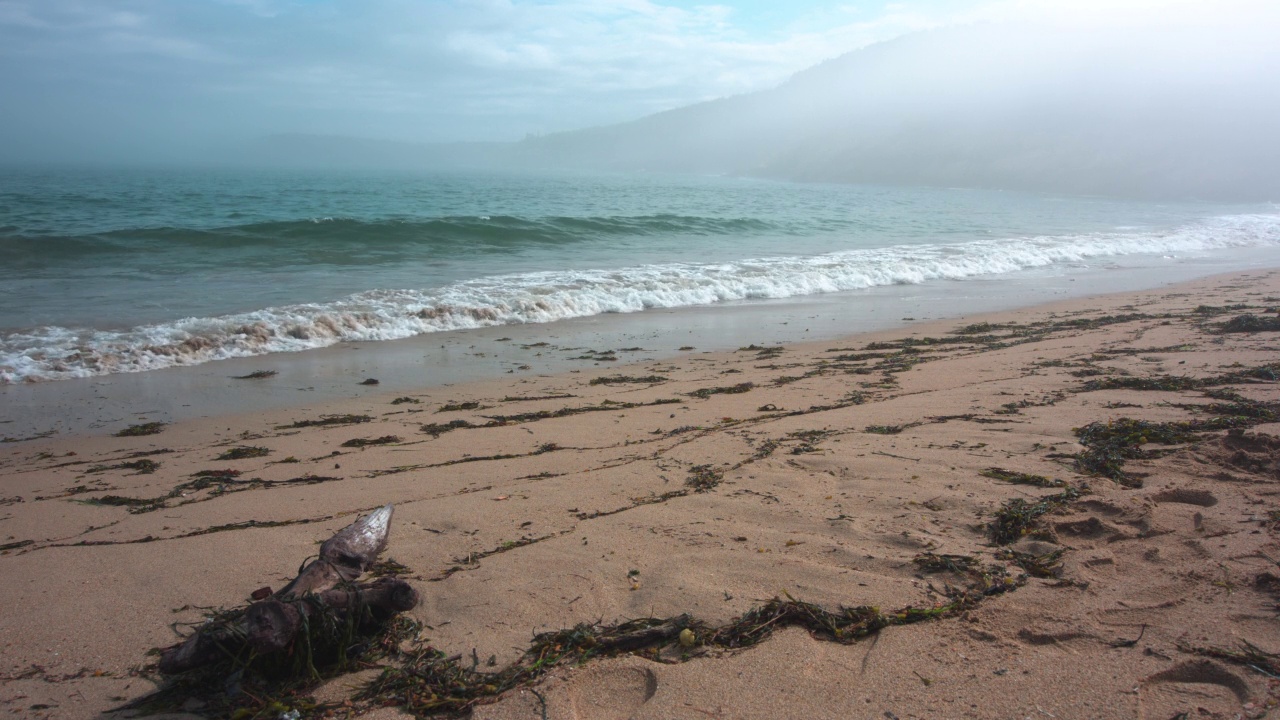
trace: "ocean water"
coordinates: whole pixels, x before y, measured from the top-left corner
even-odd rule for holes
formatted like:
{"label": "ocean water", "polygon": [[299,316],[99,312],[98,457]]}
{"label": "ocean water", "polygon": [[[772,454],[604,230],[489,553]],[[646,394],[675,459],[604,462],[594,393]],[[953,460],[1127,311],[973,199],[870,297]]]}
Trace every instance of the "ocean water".
{"label": "ocean water", "polygon": [[904,284],[988,281],[1033,282],[1038,272],[1071,273],[1142,258],[1195,262],[1242,250],[1280,250],[1280,208],[1274,205],[1139,202],[997,191],[804,184],[738,178],[561,174],[529,175],[195,169],[0,169],[0,382],[8,384],[145,371],[276,352],[304,351],[347,341],[388,341],[436,332],[693,306],[712,307]]}

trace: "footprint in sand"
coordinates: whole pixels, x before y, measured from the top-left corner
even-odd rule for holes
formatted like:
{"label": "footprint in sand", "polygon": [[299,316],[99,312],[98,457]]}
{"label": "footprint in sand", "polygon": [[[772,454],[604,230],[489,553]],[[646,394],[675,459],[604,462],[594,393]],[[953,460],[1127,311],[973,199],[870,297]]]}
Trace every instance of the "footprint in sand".
{"label": "footprint in sand", "polygon": [[598,720],[622,720],[630,717],[656,693],[658,685],[657,677],[651,669],[639,667],[618,667],[596,666],[578,674],[569,692],[575,718]]}
{"label": "footprint in sand", "polygon": [[1146,720],[1166,720],[1184,713],[1209,712],[1217,716],[1230,717],[1239,712],[1240,705],[1249,701],[1252,692],[1247,682],[1240,676],[1211,659],[1185,662],[1145,678],[1140,685],[1140,717]]}
{"label": "footprint in sand", "polygon": [[1090,539],[1100,538],[1104,536],[1123,535],[1119,530],[1102,522],[1098,517],[1094,516],[1084,520],[1056,523],[1054,527],[1058,533],[1079,538]]}

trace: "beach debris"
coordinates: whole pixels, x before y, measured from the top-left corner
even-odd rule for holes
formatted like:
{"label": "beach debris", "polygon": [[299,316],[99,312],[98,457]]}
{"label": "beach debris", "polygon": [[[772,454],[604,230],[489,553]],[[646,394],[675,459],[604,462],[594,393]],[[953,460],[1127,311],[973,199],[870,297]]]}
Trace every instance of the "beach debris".
{"label": "beach debris", "polygon": [[93,474],[100,473],[109,470],[126,469],[136,471],[136,474],[150,474],[159,468],[159,463],[153,460],[147,459],[142,459],[137,461],[123,462],[112,465],[95,465],[85,470],[86,473]]}
{"label": "beach debris", "polygon": [[121,430],[114,434],[115,437],[129,437],[153,435],[161,432],[166,425],[164,422],[150,422],[139,424],[131,425]]}
{"label": "beach debris", "polygon": [[216,458],[218,460],[233,460],[263,457],[271,453],[268,448],[257,446],[237,446],[226,451]]}
{"label": "beach debris", "polygon": [[691,488],[698,493],[707,492],[720,484],[723,478],[723,471],[708,464],[691,466],[685,485]]}
{"label": "beach debris", "polygon": [[465,402],[452,402],[444,404],[436,410],[437,413],[444,412],[451,412],[473,410],[482,409],[480,402],[470,401]]}
{"label": "beach debris", "polygon": [[702,399],[706,399],[715,394],[739,394],[748,392],[756,386],[751,382],[745,382],[732,386],[704,388],[687,393],[688,396]]}
{"label": "beach debris", "polygon": [[348,414],[344,415],[325,415],[318,419],[297,421],[289,425],[277,426],[277,429],[297,429],[311,427],[322,427],[340,425],[365,423],[372,421],[372,417],[368,415],[356,414]]}
{"label": "beach debris", "polygon": [[864,432],[872,434],[892,435],[900,433],[907,429],[924,424],[920,422],[912,422],[898,425],[869,425],[864,428]]}
{"label": "beach debris", "polygon": [[968,571],[977,566],[979,561],[977,557],[968,555],[942,554],[928,553],[919,554],[912,561],[924,572],[933,573],[947,571],[961,573]]}
{"label": "beach debris", "polygon": [[273,370],[259,370],[240,376],[232,376],[232,379],[239,379],[243,380],[252,379],[264,379],[273,377],[277,375],[279,371]]}
{"label": "beach debris", "polygon": [[1033,503],[1020,498],[1015,498],[1007,502],[998,510],[989,526],[991,539],[998,545],[1006,545],[1014,542],[1031,533],[1039,517],[1060,508],[1077,499],[1086,492],[1088,488],[1078,488],[1067,485],[1062,492],[1042,497]]}
{"label": "beach debris", "polygon": [[360,385],[369,386],[379,385],[380,381],[374,378],[368,378],[359,383]]}
{"label": "beach debris", "polygon": [[653,384],[665,382],[669,379],[660,375],[638,376],[613,375],[593,378],[588,385],[604,385],[625,384],[629,383],[638,384]]}
{"label": "beach debris", "polygon": [[1045,488],[1060,488],[1067,487],[1068,483],[1059,479],[1052,479],[1039,475],[1011,471],[996,467],[991,467],[979,472],[982,476],[1015,484],[1022,484]]}
{"label": "beach debris", "polygon": [[1251,314],[1241,314],[1217,326],[1213,331],[1220,334],[1231,333],[1248,333],[1268,331],[1280,331],[1280,317],[1262,317]]}
{"label": "beach debris", "polygon": [[339,531],[321,545],[318,558],[306,565],[294,580],[279,591],[254,601],[246,608],[225,613],[210,620],[182,642],[160,651],[159,671],[172,676],[223,661],[229,661],[242,672],[260,658],[288,649],[280,662],[291,661],[304,654],[312,664],[319,640],[315,633],[337,630],[352,634],[359,626],[386,621],[396,614],[414,608],[418,602],[418,592],[404,580],[386,574],[371,583],[357,584],[356,580],[372,567],[388,542],[393,506],[389,504],[372,512]]}
{"label": "beach debris", "polygon": [[345,447],[355,447],[362,448],[372,446],[392,444],[401,442],[401,437],[394,435],[388,435],[374,438],[357,438],[346,441],[340,446]]}

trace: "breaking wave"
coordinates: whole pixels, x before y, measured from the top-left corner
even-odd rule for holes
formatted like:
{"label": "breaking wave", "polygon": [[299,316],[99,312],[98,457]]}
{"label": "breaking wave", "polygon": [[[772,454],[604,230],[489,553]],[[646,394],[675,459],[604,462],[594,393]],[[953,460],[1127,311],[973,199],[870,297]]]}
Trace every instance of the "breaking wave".
{"label": "breaking wave", "polygon": [[950,244],[916,245],[846,251],[814,256],[767,257],[714,264],[668,263],[613,269],[527,273],[487,277],[430,289],[371,290],[328,303],[291,305],[217,317],[191,318],[115,331],[84,328],[45,327],[0,336],[0,381],[10,383],[73,378],[197,364],[225,358],[307,350],[341,342],[394,340],[434,332],[508,324],[543,323],[570,318],[746,300],[784,298],[881,286],[999,274],[1101,258],[1140,254],[1199,253],[1231,248],[1280,245],[1280,215],[1236,215],[1201,221],[1168,232],[1123,232],[1011,238]]}

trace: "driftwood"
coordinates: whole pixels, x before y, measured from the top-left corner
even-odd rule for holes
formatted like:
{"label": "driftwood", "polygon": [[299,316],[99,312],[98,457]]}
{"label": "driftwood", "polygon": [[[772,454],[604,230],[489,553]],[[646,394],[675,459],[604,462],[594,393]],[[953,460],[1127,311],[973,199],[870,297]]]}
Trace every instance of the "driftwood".
{"label": "driftwood", "polygon": [[397,578],[384,578],[368,584],[354,583],[374,563],[388,541],[393,508],[388,504],[347,526],[321,545],[319,557],[304,567],[293,581],[273,595],[267,589],[253,595],[259,601],[252,603],[236,621],[206,625],[181,643],[162,651],[159,668],[162,673],[176,674],[209,664],[223,657],[236,656],[247,647],[261,655],[290,647],[298,635],[316,615],[329,613],[337,617],[368,608],[376,615],[387,616],[412,609],[418,602],[418,594],[408,583]]}

